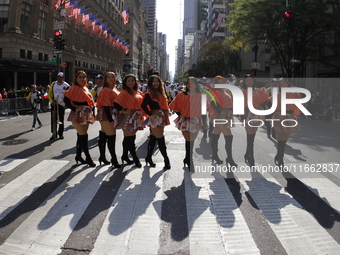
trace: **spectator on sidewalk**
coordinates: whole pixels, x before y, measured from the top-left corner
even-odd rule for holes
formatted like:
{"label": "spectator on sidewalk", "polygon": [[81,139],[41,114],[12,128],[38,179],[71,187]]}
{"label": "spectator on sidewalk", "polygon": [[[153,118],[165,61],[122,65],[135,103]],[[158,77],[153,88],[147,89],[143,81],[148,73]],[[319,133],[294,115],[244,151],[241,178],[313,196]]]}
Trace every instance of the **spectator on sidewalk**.
{"label": "spectator on sidewalk", "polygon": [[42,96],[41,92],[37,90],[37,86],[34,84],[32,85],[31,86],[31,91],[29,94],[26,98],[26,100],[30,101],[33,115],[33,121],[31,130],[34,131],[35,129],[36,122],[38,121],[39,126],[37,127],[39,128],[43,125],[41,121],[38,116],[38,112],[40,109],[40,105],[42,101]]}

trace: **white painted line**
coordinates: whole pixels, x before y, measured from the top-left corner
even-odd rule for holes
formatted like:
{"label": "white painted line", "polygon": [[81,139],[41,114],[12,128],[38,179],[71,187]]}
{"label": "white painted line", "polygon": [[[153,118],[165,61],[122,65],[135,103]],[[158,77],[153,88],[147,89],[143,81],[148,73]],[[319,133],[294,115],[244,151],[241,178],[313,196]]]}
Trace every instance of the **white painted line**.
{"label": "white painted line", "polygon": [[[338,186],[324,176],[320,174],[316,174],[319,175],[315,177],[317,178],[311,178],[305,177],[307,178],[297,178],[315,194],[320,197],[323,201],[330,205],[333,208],[339,213],[340,213],[340,199],[339,201],[340,194],[340,190]],[[315,176],[316,172],[312,175]]]}
{"label": "white painted line", "polygon": [[324,254],[338,254],[340,249],[339,245],[315,219],[306,211],[302,207],[289,193],[286,193],[284,188],[280,186],[278,182],[273,178],[239,178],[239,180],[251,196],[260,210],[266,218],[271,228],[289,255],[301,255]]}
{"label": "white painted line", "polygon": [[153,203],[154,200],[162,200],[162,184],[163,180],[162,175],[163,171],[161,167],[156,168],[134,169],[127,174],[108,213],[93,249],[90,254],[93,255],[112,254],[112,250],[117,254],[156,254],[159,249],[159,242],[161,215],[161,203]]}
{"label": "white painted line", "polygon": [[[0,248],[0,252],[10,250],[12,255],[19,255],[23,254],[27,255],[46,254],[59,254],[63,245],[71,233],[91,201],[100,187],[101,183],[109,171],[111,167],[89,168],[90,167],[78,166],[71,174],[68,179],[53,192],[46,201],[29,216],[12,234]],[[50,163],[50,168],[53,166]]]}
{"label": "white painted line", "polygon": [[189,233],[190,253],[193,254],[210,254],[212,250],[216,254],[226,254],[227,252],[220,232],[220,228],[216,220],[216,216],[212,212],[211,203],[209,193],[208,183],[213,181],[213,178],[192,178],[187,171],[185,174],[185,190],[186,196],[187,216]]}
{"label": "white painted line", "polygon": [[15,208],[24,200],[37,189],[43,184],[57,172],[68,163],[68,161],[56,160],[44,160],[38,164],[27,171],[0,189],[0,220],[2,219]]}
{"label": "white painted line", "polygon": [[0,172],[8,172],[12,170],[16,167],[28,160],[29,159],[18,159],[10,158],[6,158],[0,161]]}
{"label": "white painted line", "polygon": [[[228,187],[224,179],[220,175],[216,174],[214,180],[210,181],[207,188],[209,188],[209,194],[211,202],[211,210],[216,217],[220,230],[224,245],[229,254],[260,254],[260,251],[258,249],[246,222],[238,206],[235,201],[233,196]],[[245,239],[248,242],[244,242]]]}

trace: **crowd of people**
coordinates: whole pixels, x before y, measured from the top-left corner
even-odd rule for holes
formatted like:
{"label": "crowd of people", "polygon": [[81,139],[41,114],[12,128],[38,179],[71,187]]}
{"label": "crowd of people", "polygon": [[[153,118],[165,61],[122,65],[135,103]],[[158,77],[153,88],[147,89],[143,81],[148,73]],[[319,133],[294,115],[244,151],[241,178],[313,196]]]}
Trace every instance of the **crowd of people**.
{"label": "crowd of people", "polygon": [[[152,159],[156,143],[164,160],[164,170],[171,169],[171,164],[167,151],[165,139],[164,127],[171,124],[169,117],[173,114],[177,114],[174,124],[182,133],[185,140],[185,155],[183,161],[184,167],[193,168],[193,151],[194,143],[199,132],[203,131],[205,137],[209,135],[212,154],[211,157],[212,163],[224,164],[218,155],[218,145],[220,134],[224,135],[226,156],[225,163],[230,167],[238,167],[232,156],[232,148],[233,136],[231,131],[233,126],[232,121],[235,117],[233,113],[233,95],[230,90],[216,87],[216,84],[235,84],[233,79],[227,79],[221,76],[217,76],[210,82],[202,78],[189,77],[183,85],[172,85],[168,82],[164,83],[158,74],[151,75],[147,81],[139,82],[134,74],[127,74],[119,86],[114,72],[107,72],[104,76],[100,74],[95,77],[96,85],[90,84],[88,75],[83,71],[77,71],[71,86],[63,80],[64,76],[62,72],[58,73],[57,80],[50,85],[48,97],[52,106],[51,118],[57,118],[59,139],[63,139],[65,109],[69,108],[71,110],[67,120],[71,122],[77,133],[76,152],[75,160],[77,164],[86,164],[92,168],[96,165],[90,155],[88,145],[88,130],[90,125],[96,121],[100,122],[98,145],[100,155],[98,163],[107,165],[112,164],[112,168],[119,168],[125,163],[129,165],[133,164],[140,169],[142,165],[140,161],[141,155],[137,155],[135,142],[137,131],[149,128],[150,132],[145,163],[151,167],[157,166]],[[240,85],[244,98],[244,115],[238,116],[240,121],[244,121],[247,145],[244,157],[245,163],[251,166],[255,166],[254,149],[254,142],[257,130],[256,123],[249,124],[251,120],[258,120],[265,116],[254,115],[248,108],[248,87],[252,90],[253,107],[258,110],[271,108],[273,87],[278,87],[278,98],[280,99],[280,88],[290,86],[289,82],[285,78],[276,79],[261,88],[255,87],[255,79],[248,73]],[[284,127],[276,121],[274,127],[267,127],[268,137],[277,137],[278,143],[275,164],[279,166],[284,166],[283,158],[285,146],[290,136],[298,127],[290,128]],[[273,114],[265,118],[286,119],[296,121],[295,111],[296,105],[287,105],[287,115],[281,115],[279,103]],[[116,129],[122,129],[124,135],[122,144],[123,150],[120,163],[117,158],[116,151]],[[35,109],[39,110],[37,88],[33,84],[31,93],[28,97]],[[209,96],[206,102],[202,102],[202,93],[209,92],[209,88],[215,91],[219,101]],[[206,104],[210,117],[206,118],[201,114],[202,104]],[[38,116],[34,114],[32,131],[37,121],[40,127],[42,124]],[[288,98],[301,98],[300,93],[288,93]],[[214,119],[230,120],[222,124],[218,123],[213,124]],[[111,155],[111,160],[106,160],[106,147]],[[83,151],[85,155],[85,160],[82,156]],[[52,113],[57,112],[57,116]]]}

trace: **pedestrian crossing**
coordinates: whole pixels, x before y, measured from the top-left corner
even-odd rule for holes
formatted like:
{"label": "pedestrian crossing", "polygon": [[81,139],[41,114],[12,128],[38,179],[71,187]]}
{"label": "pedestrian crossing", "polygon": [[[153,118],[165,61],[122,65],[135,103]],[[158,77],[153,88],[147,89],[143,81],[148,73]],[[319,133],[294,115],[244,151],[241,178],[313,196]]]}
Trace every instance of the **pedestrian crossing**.
{"label": "pedestrian crossing", "polygon": [[[206,174],[190,172],[177,164],[170,170],[164,172],[160,163],[155,168],[145,167],[140,169],[130,166],[113,170],[107,165],[90,168],[83,165],[73,166],[68,170],[69,161],[44,159],[7,183],[3,183],[0,176],[0,254],[12,255],[27,254],[67,254],[72,251],[76,254],[102,255],[107,254],[278,254],[339,254],[340,246],[340,226],[339,177],[336,173],[329,176],[316,172],[312,177],[290,174],[289,179],[285,179],[283,175],[256,172],[242,173],[216,173]],[[6,158],[0,161],[0,171],[5,175],[25,165],[29,159]],[[43,185],[47,185],[45,198],[38,203],[33,196]],[[317,200],[316,205],[306,203],[310,200]],[[28,208],[24,203],[37,205]],[[319,218],[327,219],[327,225]]]}

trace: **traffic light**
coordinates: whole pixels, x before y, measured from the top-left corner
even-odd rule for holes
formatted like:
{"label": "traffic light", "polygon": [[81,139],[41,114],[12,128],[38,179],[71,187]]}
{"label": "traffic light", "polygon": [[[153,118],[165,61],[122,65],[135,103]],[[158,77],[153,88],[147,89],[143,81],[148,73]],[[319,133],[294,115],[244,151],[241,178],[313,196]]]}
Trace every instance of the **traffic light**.
{"label": "traffic light", "polygon": [[285,13],[285,17],[288,19],[290,19],[292,17],[292,13],[290,11],[286,11]]}
{"label": "traffic light", "polygon": [[60,42],[60,49],[63,50],[65,49],[65,39],[61,39]]}
{"label": "traffic light", "polygon": [[62,31],[60,30],[56,30],[54,33],[54,48],[58,50],[64,50],[65,48],[65,39],[62,39]]}

